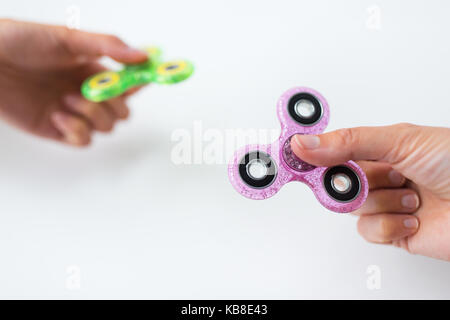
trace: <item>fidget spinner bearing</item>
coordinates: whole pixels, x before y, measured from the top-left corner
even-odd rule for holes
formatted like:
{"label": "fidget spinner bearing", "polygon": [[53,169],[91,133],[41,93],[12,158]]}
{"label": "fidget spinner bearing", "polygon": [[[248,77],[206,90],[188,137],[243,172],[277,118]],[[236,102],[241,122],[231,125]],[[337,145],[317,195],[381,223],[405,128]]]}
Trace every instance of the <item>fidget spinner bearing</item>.
{"label": "fidget spinner bearing", "polygon": [[119,96],[129,89],[133,87],[144,85],[151,82],[162,84],[174,84],[185,80],[191,76],[194,70],[193,65],[189,62],[185,60],[177,60],[165,62],[162,61],[162,53],[160,49],[155,47],[145,49],[149,56],[148,62],[134,65],[126,65],[124,69],[118,72],[112,71],[105,71],[92,76],[85,80],[81,87],[81,91],[84,97],[90,101],[99,102]]}
{"label": "fidget spinner bearing", "polygon": [[313,89],[302,87],[297,87],[289,90],[281,96],[277,106],[277,112],[281,125],[281,135],[277,141],[269,145],[248,145],[237,151],[229,165],[228,170],[230,182],[239,193],[248,198],[258,200],[266,199],[276,194],[283,185],[292,181],[299,181],[305,183],[311,188],[319,202],[326,208],[335,212],[346,213],[358,209],[366,200],[368,192],[368,184],[366,176],[360,167],[352,161],[333,167],[317,167],[305,162],[293,153],[290,143],[293,136],[297,134],[321,134],[325,129],[329,120],[329,107],[327,102],[321,94]]}

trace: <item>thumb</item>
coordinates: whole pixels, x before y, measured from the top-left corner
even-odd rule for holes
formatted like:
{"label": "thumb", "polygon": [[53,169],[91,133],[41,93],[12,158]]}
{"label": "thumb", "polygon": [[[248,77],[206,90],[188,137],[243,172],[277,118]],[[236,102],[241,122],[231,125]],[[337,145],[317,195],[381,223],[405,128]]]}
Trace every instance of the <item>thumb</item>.
{"label": "thumb", "polygon": [[117,36],[85,32],[77,30],[61,29],[65,31],[61,33],[61,40],[69,53],[77,57],[81,57],[92,56],[96,58],[102,56],[108,56],[119,62],[128,64],[137,63],[141,63],[147,61],[148,55],[143,51],[130,47],[119,38]]}
{"label": "thumb", "polygon": [[293,151],[298,157],[307,162],[317,166],[332,166],[344,163],[350,160],[377,160],[394,164],[398,163],[405,159],[415,148],[414,147],[418,142],[417,140],[419,127],[408,124],[400,124],[396,125],[379,127],[363,127],[344,129],[316,136],[308,135],[295,135],[291,142],[291,147]]}

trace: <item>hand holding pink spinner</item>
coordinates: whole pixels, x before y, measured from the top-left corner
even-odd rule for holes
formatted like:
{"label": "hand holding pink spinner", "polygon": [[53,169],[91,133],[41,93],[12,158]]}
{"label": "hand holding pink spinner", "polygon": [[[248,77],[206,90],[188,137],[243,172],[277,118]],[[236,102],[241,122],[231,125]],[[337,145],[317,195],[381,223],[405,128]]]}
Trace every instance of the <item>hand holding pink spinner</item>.
{"label": "hand holding pink spinner", "polygon": [[228,172],[230,180],[235,189],[244,196],[253,199],[260,200],[269,198],[278,192],[282,186],[291,181],[301,181],[310,187],[321,204],[330,210],[341,213],[351,212],[359,208],[367,198],[368,190],[368,184],[366,176],[360,167],[352,161],[333,167],[316,167],[303,161],[292,152],[290,145],[291,138],[297,134],[321,134],[325,129],[329,120],[329,107],[327,102],[321,94],[315,90],[303,87],[297,87],[289,90],[281,96],[277,106],[277,112],[282,128],[280,139],[270,145],[249,145],[237,151],[228,167]]}

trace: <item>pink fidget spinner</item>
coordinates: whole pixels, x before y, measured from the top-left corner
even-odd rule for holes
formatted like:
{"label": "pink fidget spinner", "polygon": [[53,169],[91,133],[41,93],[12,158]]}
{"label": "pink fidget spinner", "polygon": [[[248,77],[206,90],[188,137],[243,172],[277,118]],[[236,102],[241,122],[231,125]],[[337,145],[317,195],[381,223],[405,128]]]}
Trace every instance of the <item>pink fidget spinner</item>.
{"label": "pink fidget spinner", "polygon": [[307,184],[313,191],[321,204],[332,211],[343,213],[354,211],[362,205],[367,197],[368,191],[368,184],[366,176],[360,167],[352,161],[333,167],[316,167],[303,161],[294,154],[290,146],[291,138],[297,134],[321,134],[325,129],[329,120],[329,107],[327,102],[321,94],[315,90],[303,87],[297,87],[289,90],[281,96],[277,106],[277,112],[282,128],[280,139],[271,145],[249,145],[237,151],[228,167],[228,172],[231,183],[237,191],[247,198],[259,200],[269,198],[278,192],[282,186],[291,181],[299,181]]}

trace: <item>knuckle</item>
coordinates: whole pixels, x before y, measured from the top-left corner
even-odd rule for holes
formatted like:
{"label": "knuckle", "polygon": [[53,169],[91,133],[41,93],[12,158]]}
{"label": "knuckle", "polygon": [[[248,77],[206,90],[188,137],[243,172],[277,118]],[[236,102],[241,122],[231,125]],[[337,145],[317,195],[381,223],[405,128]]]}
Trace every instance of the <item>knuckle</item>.
{"label": "knuckle", "polygon": [[57,34],[62,43],[63,44],[68,47],[71,47],[71,45],[79,34],[79,31],[74,29],[72,29],[66,26],[61,26],[61,27],[57,29]]}
{"label": "knuckle", "polygon": [[[392,147],[387,150],[385,156],[392,165],[395,165],[402,162],[407,158],[409,153],[417,142],[420,136],[414,133],[419,130],[419,126],[413,124],[407,123],[400,123],[392,126],[392,139],[394,139],[395,143],[392,143]],[[403,147],[396,147],[401,146]]]}
{"label": "knuckle", "polygon": [[108,41],[112,44],[122,45],[124,43],[118,36],[114,35],[107,35],[106,37]]}
{"label": "knuckle", "polygon": [[395,230],[396,232],[395,226],[387,220],[382,217],[380,217],[376,227],[377,228],[377,232],[376,232],[381,241],[389,241],[395,234]]}
{"label": "knuckle", "polygon": [[68,51],[66,52],[71,53],[73,52],[72,48],[72,44],[76,35],[74,30],[66,26],[62,26],[56,30],[56,35],[59,43],[63,50]]}
{"label": "knuckle", "polygon": [[344,129],[338,130],[338,133],[341,140],[342,144],[347,145],[352,145],[358,142],[358,136],[357,131],[353,128],[346,128]]}
{"label": "knuckle", "polygon": [[413,129],[418,126],[413,124],[405,122],[401,123],[399,123],[393,126],[401,130],[408,130]]}
{"label": "knuckle", "polygon": [[346,128],[337,131],[338,135],[339,143],[339,145],[346,147],[348,147],[346,149],[349,154],[346,156],[351,159],[355,158],[352,151],[358,147],[360,139],[359,131],[355,128]]}
{"label": "knuckle", "polygon": [[411,137],[413,135],[409,134],[413,131],[419,130],[417,129],[420,128],[416,125],[408,123],[398,123],[400,124],[393,125],[393,127],[397,133],[397,135],[396,136],[400,138],[402,140],[408,141]]}
{"label": "knuckle", "polygon": [[70,28],[66,26],[61,26],[59,30],[62,36],[66,37],[67,39],[73,36],[74,34],[73,29]]}

